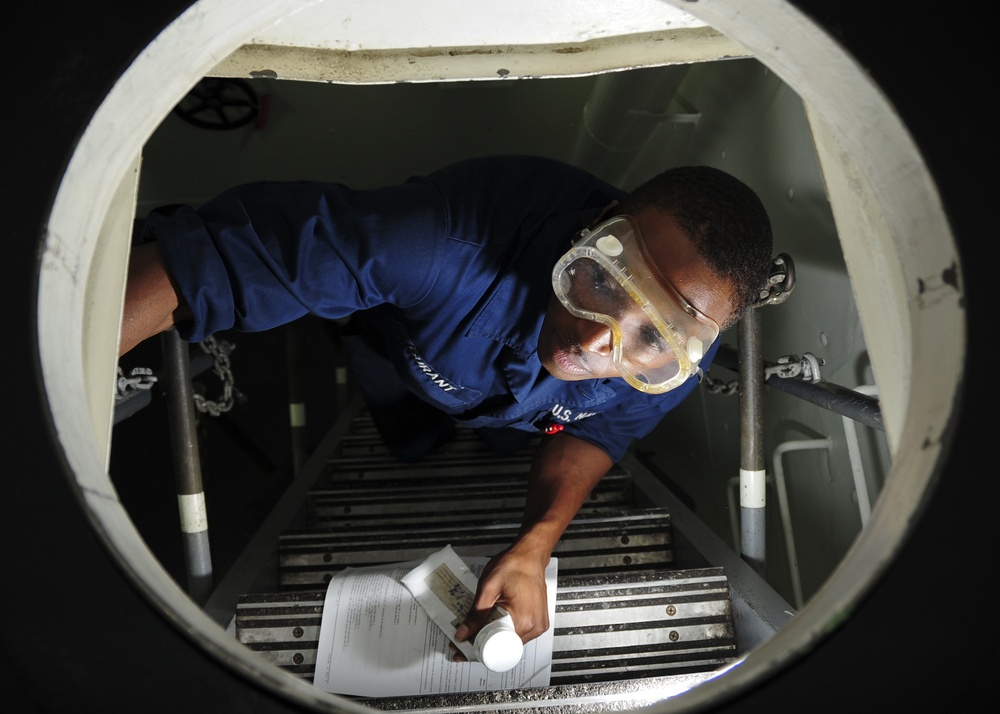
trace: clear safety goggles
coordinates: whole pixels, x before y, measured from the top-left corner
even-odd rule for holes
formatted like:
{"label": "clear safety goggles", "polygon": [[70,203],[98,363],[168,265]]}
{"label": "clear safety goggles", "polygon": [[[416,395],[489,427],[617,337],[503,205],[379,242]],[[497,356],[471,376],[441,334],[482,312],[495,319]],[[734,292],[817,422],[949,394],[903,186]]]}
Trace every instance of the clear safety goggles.
{"label": "clear safety goggles", "polygon": [[613,338],[611,360],[621,375],[633,388],[650,393],[662,393],[677,387],[697,372],[699,362],[719,334],[719,326],[688,303],[647,259],[638,228],[629,216],[617,216],[581,233],[581,238],[554,266],[552,277],[555,294],[568,311],[576,316],[607,325]]}

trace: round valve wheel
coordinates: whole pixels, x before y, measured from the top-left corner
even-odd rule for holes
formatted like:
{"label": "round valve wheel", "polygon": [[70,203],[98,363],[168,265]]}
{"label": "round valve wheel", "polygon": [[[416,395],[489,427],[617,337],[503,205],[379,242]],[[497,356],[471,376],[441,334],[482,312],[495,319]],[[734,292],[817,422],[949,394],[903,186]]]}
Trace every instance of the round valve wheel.
{"label": "round valve wheel", "polygon": [[205,78],[198,83],[174,109],[174,113],[193,125],[210,130],[229,130],[243,126],[255,120],[258,113],[258,98],[248,82],[236,79],[214,78]]}

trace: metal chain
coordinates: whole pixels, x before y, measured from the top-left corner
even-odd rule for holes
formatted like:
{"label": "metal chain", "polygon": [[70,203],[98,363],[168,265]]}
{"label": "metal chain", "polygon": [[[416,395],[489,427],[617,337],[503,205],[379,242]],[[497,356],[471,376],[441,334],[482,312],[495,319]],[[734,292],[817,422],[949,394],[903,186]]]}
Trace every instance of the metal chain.
{"label": "metal chain", "polygon": [[782,253],[773,258],[771,272],[764,287],[760,290],[751,306],[752,309],[769,305],[777,305],[786,301],[794,289],[796,282],[796,278],[794,262],[788,254]]}
{"label": "metal chain", "polygon": [[213,371],[223,383],[223,391],[221,397],[218,401],[211,401],[197,393],[193,395],[196,408],[201,412],[216,416],[229,411],[234,403],[234,379],[230,364],[229,355],[236,346],[225,341],[219,342],[212,336],[199,343],[202,350],[214,358]]}
{"label": "metal chain", "polygon": [[738,392],[739,383],[737,379],[727,382],[723,380],[717,380],[712,378],[706,374],[703,379],[702,383],[709,393],[727,396],[735,394]]}
{"label": "metal chain", "polygon": [[764,373],[765,380],[772,375],[782,378],[800,378],[805,381],[816,382],[820,381],[820,367],[825,364],[825,360],[817,357],[807,351],[801,358],[796,355],[788,355],[779,358],[774,366],[765,368]]}
{"label": "metal chain", "polygon": [[151,369],[144,367],[136,367],[131,369],[127,378],[119,365],[117,371],[116,394],[116,403],[121,403],[132,397],[137,392],[151,389],[157,381],[157,377],[153,373]]}
{"label": "metal chain", "polygon": [[[795,287],[796,281],[795,265],[791,257],[784,252],[772,259],[771,271],[765,285],[757,294],[749,309],[756,309],[764,306],[781,304],[786,301]],[[808,381],[817,382],[820,378],[820,366],[826,362],[807,352],[802,358],[792,355],[780,357],[775,365],[764,368],[764,379],[774,376],[781,378],[801,378]],[[739,380],[726,382],[706,376],[698,381],[705,385],[709,393],[728,395],[739,393]]]}
{"label": "metal chain", "polygon": [[[805,381],[816,382],[820,381],[820,367],[825,364],[825,360],[817,357],[807,351],[801,358],[796,355],[788,355],[780,357],[775,365],[764,368],[764,379],[774,376],[784,379],[799,378]],[[738,379],[727,382],[714,379],[705,374],[701,382],[710,393],[729,396],[737,393],[739,388]]]}

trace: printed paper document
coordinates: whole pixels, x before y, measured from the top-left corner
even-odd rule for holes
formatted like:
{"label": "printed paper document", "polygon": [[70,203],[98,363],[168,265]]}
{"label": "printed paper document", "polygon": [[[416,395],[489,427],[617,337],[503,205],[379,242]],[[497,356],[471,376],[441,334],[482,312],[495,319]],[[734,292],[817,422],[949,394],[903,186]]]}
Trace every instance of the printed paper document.
{"label": "printed paper document", "polygon": [[[346,569],[333,577],[328,586],[321,623],[314,684],[325,691],[350,696],[382,697],[445,693],[489,691],[548,686],[551,673],[553,638],[552,628],[527,644],[521,661],[514,668],[502,673],[491,672],[479,662],[453,662],[449,640],[400,580],[423,561],[418,560],[393,565]],[[557,567],[557,558],[552,558],[546,571],[549,621],[554,623]],[[462,558],[478,577],[489,558]]]}

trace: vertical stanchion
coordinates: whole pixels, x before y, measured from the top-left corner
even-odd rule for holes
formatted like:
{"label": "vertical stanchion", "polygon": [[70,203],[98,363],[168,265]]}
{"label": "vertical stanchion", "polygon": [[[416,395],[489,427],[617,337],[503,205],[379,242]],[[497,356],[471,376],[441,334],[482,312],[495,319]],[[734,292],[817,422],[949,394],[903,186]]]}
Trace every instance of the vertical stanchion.
{"label": "vertical stanchion", "polygon": [[202,480],[191,375],[189,347],[172,327],[164,333],[161,339],[166,379],[166,389],[177,494],[188,579],[188,591],[193,600],[201,605],[207,600],[213,585],[212,563],[209,544],[207,514]]}
{"label": "vertical stanchion", "polygon": [[302,379],[301,337],[298,328],[294,322],[285,327],[289,398],[289,414],[292,449],[292,455],[293,477],[297,477],[308,455],[307,434],[307,421],[304,389]]}
{"label": "vertical stanchion", "polygon": [[347,323],[340,320],[328,333],[332,341],[334,352],[333,357],[335,385],[335,401],[337,408],[336,415],[340,415],[347,407],[350,401],[349,386],[349,375],[347,354],[339,330]]}
{"label": "vertical stanchion", "polygon": [[766,501],[763,438],[763,362],[761,350],[761,325],[758,309],[752,306],[742,316],[738,329],[738,367],[739,371],[741,426],[740,500],[741,510],[741,556],[759,574],[763,575],[765,564],[765,505]]}

